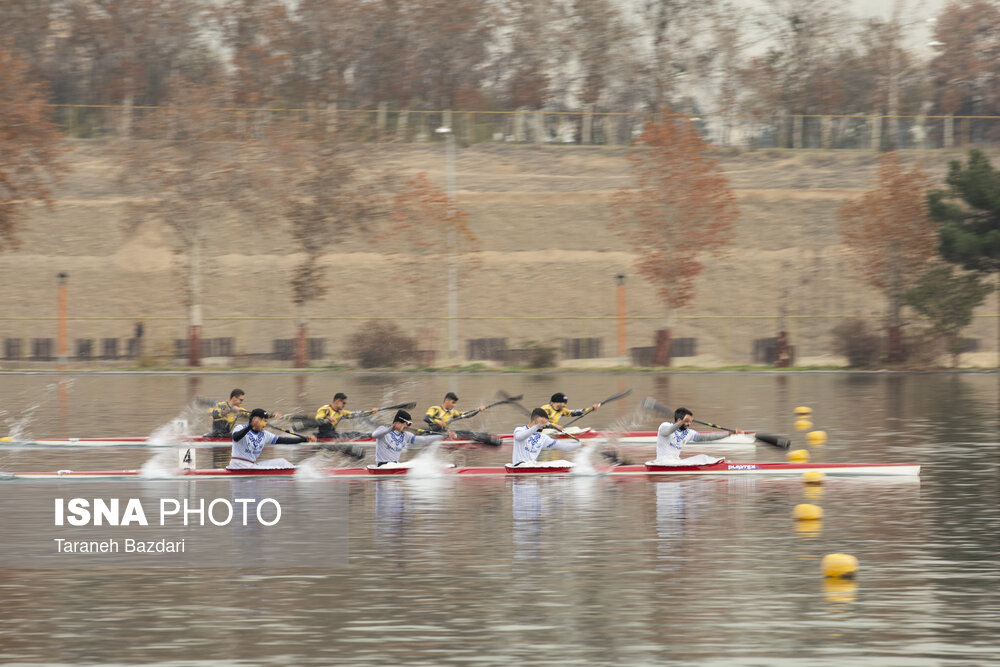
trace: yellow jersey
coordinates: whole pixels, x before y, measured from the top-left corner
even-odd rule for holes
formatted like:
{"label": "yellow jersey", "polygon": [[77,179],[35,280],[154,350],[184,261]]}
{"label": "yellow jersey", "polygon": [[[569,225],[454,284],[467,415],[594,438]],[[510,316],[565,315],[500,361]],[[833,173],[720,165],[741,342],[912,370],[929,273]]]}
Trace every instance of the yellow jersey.
{"label": "yellow jersey", "polygon": [[427,411],[424,418],[425,422],[432,425],[437,425],[438,420],[439,421],[443,422],[446,427],[452,419],[458,417],[461,413],[454,409],[450,410],[446,410],[441,406],[432,406]]}
{"label": "yellow jersey", "polygon": [[558,424],[561,417],[570,416],[581,416],[586,411],[582,409],[575,410],[571,410],[567,408],[563,408],[557,411],[551,404],[546,404],[541,407],[546,413],[550,422],[554,424]]}
{"label": "yellow jersey", "polygon": [[210,411],[212,419],[212,434],[230,434],[234,427],[236,420],[241,417],[249,417],[250,412],[242,407],[235,408],[231,406],[227,399],[217,403]]}

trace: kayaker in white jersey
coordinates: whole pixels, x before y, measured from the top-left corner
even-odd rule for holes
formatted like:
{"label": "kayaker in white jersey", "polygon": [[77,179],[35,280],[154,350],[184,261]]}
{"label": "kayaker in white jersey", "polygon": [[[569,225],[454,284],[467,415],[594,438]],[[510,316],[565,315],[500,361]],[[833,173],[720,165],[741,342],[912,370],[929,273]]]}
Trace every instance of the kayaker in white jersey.
{"label": "kayaker in white jersey", "polygon": [[527,463],[534,463],[542,449],[555,449],[571,451],[581,448],[581,444],[575,440],[559,441],[541,432],[542,429],[549,425],[548,413],[542,408],[535,408],[531,414],[531,421],[526,425],[515,428],[513,434],[514,444],[513,448],[512,465],[516,466]]}
{"label": "kayaker in white jersey", "polygon": [[[404,429],[412,424],[412,419],[409,413],[403,410],[398,410],[395,415],[391,426],[381,425],[373,431],[371,435],[376,441],[376,466],[381,466],[391,463],[398,463],[403,450],[410,444],[423,445],[428,445],[443,439],[446,434],[417,435]],[[448,432],[449,437],[455,438],[454,432]]]}
{"label": "kayaker in white jersey", "polygon": [[[657,433],[657,460],[664,459],[678,459],[685,444],[691,442],[709,442],[722,439],[728,436],[728,432],[717,434],[708,434],[700,433],[690,428],[693,420],[693,412],[686,408],[681,407],[674,410],[674,422],[663,422],[659,427]],[[741,429],[735,433],[744,433]]]}
{"label": "kayaker in white jersey", "polygon": [[276,444],[296,444],[304,442],[316,442],[316,437],[312,435],[305,436],[299,435],[279,436],[274,433],[264,430],[267,423],[268,414],[265,410],[258,408],[249,412],[249,423],[234,430],[232,434],[233,443],[230,462],[227,467],[231,470],[242,469],[277,469],[294,468],[295,466],[284,458],[280,458],[257,461],[265,446]]}

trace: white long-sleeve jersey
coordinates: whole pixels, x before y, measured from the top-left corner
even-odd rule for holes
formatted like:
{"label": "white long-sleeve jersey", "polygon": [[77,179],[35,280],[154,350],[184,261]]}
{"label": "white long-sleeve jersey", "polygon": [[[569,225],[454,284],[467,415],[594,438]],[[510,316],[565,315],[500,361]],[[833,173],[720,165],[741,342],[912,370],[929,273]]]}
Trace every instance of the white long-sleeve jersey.
{"label": "white long-sleeve jersey", "polygon": [[540,423],[533,426],[522,426],[515,428],[513,435],[514,441],[512,462],[515,466],[524,463],[535,462],[541,450],[550,448],[569,451],[577,449],[582,445],[576,441],[558,441],[543,433],[539,432],[542,427]]}
{"label": "white long-sleeve jersey", "polygon": [[394,463],[399,461],[402,452],[409,444],[424,445],[431,444],[444,438],[444,434],[416,435],[407,431],[396,431],[390,426],[383,425],[378,427],[372,432],[372,436],[376,441],[376,460],[377,464],[388,463]]}
{"label": "white long-sleeve jersey", "polygon": [[663,422],[659,427],[657,433],[657,459],[666,458],[679,458],[685,444],[691,442],[709,442],[727,437],[728,433],[716,434],[703,434],[689,428],[683,429],[680,422]]}

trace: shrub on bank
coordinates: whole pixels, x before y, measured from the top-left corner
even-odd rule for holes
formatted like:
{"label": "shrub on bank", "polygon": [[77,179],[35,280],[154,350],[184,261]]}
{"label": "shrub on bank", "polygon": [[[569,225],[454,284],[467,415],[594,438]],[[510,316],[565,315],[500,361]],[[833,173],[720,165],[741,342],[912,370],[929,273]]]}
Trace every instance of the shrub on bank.
{"label": "shrub on bank", "polygon": [[351,354],[362,368],[377,368],[394,367],[412,359],[416,347],[414,338],[405,335],[399,326],[392,322],[369,320],[363,324],[361,330],[351,336],[349,343]]}

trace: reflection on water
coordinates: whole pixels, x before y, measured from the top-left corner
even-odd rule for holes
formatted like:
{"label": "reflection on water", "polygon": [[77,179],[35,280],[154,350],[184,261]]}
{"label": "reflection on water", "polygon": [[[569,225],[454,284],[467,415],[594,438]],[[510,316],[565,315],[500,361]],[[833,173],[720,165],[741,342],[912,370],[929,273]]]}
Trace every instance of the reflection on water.
{"label": "reflection on water", "polygon": [[[0,482],[5,505],[3,553],[15,562],[0,570],[0,662],[177,664],[194,660],[240,664],[540,663],[767,665],[989,664],[1000,659],[1000,563],[1000,489],[998,485],[998,381],[994,375],[921,374],[454,376],[269,376],[76,376],[61,389],[51,378],[11,376],[0,387],[5,423],[30,415],[24,426],[33,436],[143,434],[184,415],[196,429],[204,411],[185,408],[197,396],[224,396],[236,385],[247,390],[250,404],[306,413],[345,390],[355,407],[421,400],[415,414],[453,389],[468,406],[488,403],[498,389],[525,394],[527,406],[563,390],[584,405],[631,385],[634,394],[579,423],[596,427],[626,423],[654,427],[659,418],[637,409],[643,395],[694,409],[707,420],[793,436],[795,406],[810,405],[816,427],[830,434],[825,446],[809,446],[814,461],[916,461],[925,466],[920,480],[828,479],[821,485],[761,477],[659,479],[604,476],[460,479],[446,476],[369,480],[247,480],[144,482],[137,489],[109,481]],[[238,557],[207,556],[178,568],[33,567],[17,558],[34,532],[21,508],[33,503],[49,509],[55,494],[111,497],[135,492],[153,496],[238,498],[280,493],[289,532],[274,540],[254,521],[232,532]],[[0,470],[137,467],[151,457],[149,450],[26,450],[0,447]],[[819,570],[823,555],[852,553],[860,562],[857,581],[827,580]],[[476,419],[475,428],[507,432],[524,417],[499,407]],[[441,460],[498,464],[510,451],[437,451]],[[803,501],[823,507],[822,523],[796,522],[792,510]],[[784,452],[762,445],[737,458],[780,461]],[[639,461],[651,448],[624,452]]]}

